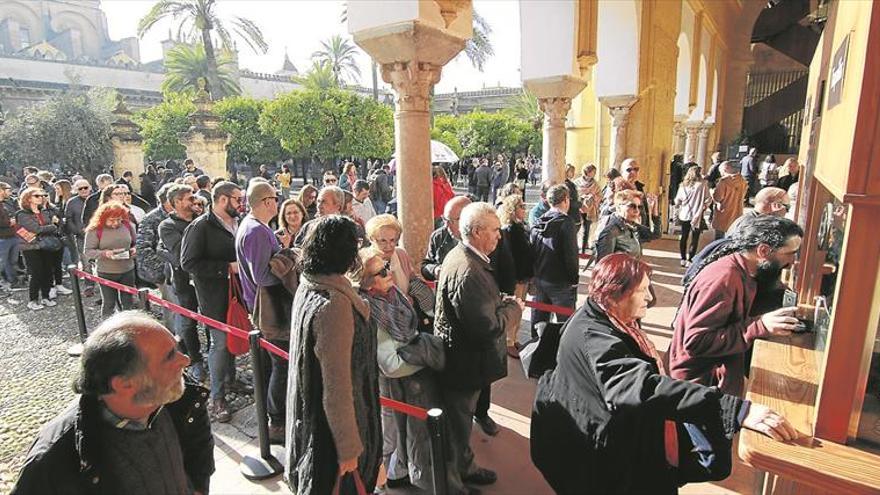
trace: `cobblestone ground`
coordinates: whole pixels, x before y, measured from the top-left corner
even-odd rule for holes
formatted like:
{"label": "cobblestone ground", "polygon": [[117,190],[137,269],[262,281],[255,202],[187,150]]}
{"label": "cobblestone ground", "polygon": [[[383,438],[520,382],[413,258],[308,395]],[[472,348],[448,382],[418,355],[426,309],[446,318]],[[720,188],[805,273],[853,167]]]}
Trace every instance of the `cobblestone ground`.
{"label": "cobblestone ground", "polygon": [[[58,296],[58,306],[31,312],[24,303],[12,306],[0,298],[0,385],[0,480],[0,493],[9,493],[14,484],[26,453],[42,425],[64,410],[74,397],[72,383],[78,369],[79,359],[67,355],[67,348],[79,342],[73,296]],[[100,306],[96,305],[97,297],[85,298],[86,317],[88,328],[93,329],[100,321]],[[253,403],[252,396],[228,394],[227,399],[233,413]],[[251,374],[246,354],[237,358],[238,376],[250,384]],[[19,300],[27,300],[26,291],[16,290],[15,297]],[[200,331],[203,340],[205,332]],[[203,341],[203,350],[207,349]]]}

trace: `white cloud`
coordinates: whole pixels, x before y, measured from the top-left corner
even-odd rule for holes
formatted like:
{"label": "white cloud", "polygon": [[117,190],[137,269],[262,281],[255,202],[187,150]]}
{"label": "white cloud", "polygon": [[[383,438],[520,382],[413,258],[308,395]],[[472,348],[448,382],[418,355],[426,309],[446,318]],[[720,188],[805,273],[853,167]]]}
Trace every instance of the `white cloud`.
{"label": "white cloud", "polygon": [[[238,15],[255,21],[261,28],[269,44],[268,54],[256,54],[243,43],[238,43],[240,66],[258,72],[273,73],[280,69],[286,48],[292,61],[301,72],[310,66],[310,55],[320,47],[320,43],[336,33],[348,37],[346,27],[340,20],[343,2],[337,1],[294,0],[290,1],[272,0],[224,0],[218,4],[220,16]],[[519,86],[520,47],[519,12],[517,0],[475,0],[474,6],[488,21],[493,30],[491,37],[496,53],[487,63],[483,72],[477,71],[463,54],[444,67],[442,79],[436,88],[436,92],[450,92],[455,88],[461,91],[498,86]],[[138,20],[149,11],[154,2],[147,0],[105,0],[100,3],[106,14],[111,38],[117,39],[136,35]],[[160,41],[167,38],[173,22],[166,21],[156,24],[140,43],[142,61],[156,60],[161,57]],[[367,86],[371,85],[369,59],[363,52],[359,58],[362,75],[360,84]]]}

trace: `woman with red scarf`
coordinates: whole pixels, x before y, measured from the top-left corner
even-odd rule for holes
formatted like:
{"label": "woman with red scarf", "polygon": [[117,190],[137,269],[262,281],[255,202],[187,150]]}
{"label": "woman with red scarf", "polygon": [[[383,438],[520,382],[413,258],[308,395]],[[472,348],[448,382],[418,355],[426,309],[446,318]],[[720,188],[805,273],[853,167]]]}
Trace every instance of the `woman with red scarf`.
{"label": "woman with red scarf", "polygon": [[57,236],[59,219],[43,208],[48,194],[39,187],[32,187],[23,191],[19,198],[20,210],[16,213],[15,218],[18,226],[16,232],[21,239],[20,249],[25,261],[29,283],[29,299],[28,308],[33,311],[42,309],[46,306],[56,306],[55,301],[49,296],[54,284],[52,264],[63,245]]}
{"label": "woman with red scarf", "polygon": [[567,322],[560,341],[556,368],[543,376],[539,381],[531,423],[531,452],[533,461],[557,493],[676,493],[678,487],[690,481],[717,480],[730,475],[732,437],[742,427],[759,431],[778,440],[790,440],[798,434],[783,417],[764,406],[722,393],[716,388],[670,378],[657,351],[640,326],[651,297],[648,287],[651,270],[647,264],[627,254],[617,253],[604,257],[594,269],[587,301]]}

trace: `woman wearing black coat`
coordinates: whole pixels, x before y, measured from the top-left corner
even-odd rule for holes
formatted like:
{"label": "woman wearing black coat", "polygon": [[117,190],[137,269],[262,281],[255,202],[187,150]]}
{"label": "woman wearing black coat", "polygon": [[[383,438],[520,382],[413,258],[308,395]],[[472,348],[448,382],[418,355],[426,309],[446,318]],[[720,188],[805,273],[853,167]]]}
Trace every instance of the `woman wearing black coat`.
{"label": "woman wearing black coat", "polygon": [[[785,419],[764,406],[721,393],[718,389],[668,377],[658,353],[638,324],[651,298],[648,288],[650,271],[648,265],[626,254],[612,254],[600,261],[594,269],[588,301],[566,322],[559,347],[556,369],[545,374],[539,381],[531,423],[531,455],[534,463],[557,493],[676,493],[678,487],[693,479],[695,471],[709,479],[721,479],[729,475],[732,437],[743,426],[780,440],[794,439],[798,434]],[[709,439],[715,458],[714,471],[703,470],[695,463],[694,439]]]}

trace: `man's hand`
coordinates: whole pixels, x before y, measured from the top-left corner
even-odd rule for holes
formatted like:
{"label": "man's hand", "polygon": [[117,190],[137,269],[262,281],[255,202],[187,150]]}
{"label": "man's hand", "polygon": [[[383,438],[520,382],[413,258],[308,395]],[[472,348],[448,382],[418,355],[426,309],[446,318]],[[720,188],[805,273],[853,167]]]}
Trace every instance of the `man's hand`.
{"label": "man's hand", "polygon": [[781,415],[761,404],[752,403],[743,423],[743,427],[762,433],[778,441],[786,441],[796,439],[799,435],[796,429]]}
{"label": "man's hand", "polygon": [[238,274],[239,272],[239,266],[238,262],[231,262],[229,265],[230,268],[232,273],[234,274]]}
{"label": "man's hand", "polygon": [[339,462],[339,469],[338,473],[340,477],[341,476],[347,473],[355,471],[358,467],[358,461],[357,457],[351,459],[342,461]]}
{"label": "man's hand", "polygon": [[761,320],[764,324],[770,334],[776,336],[788,336],[795,330],[799,320],[793,316],[798,308],[794,307],[784,307],[762,315]]}

